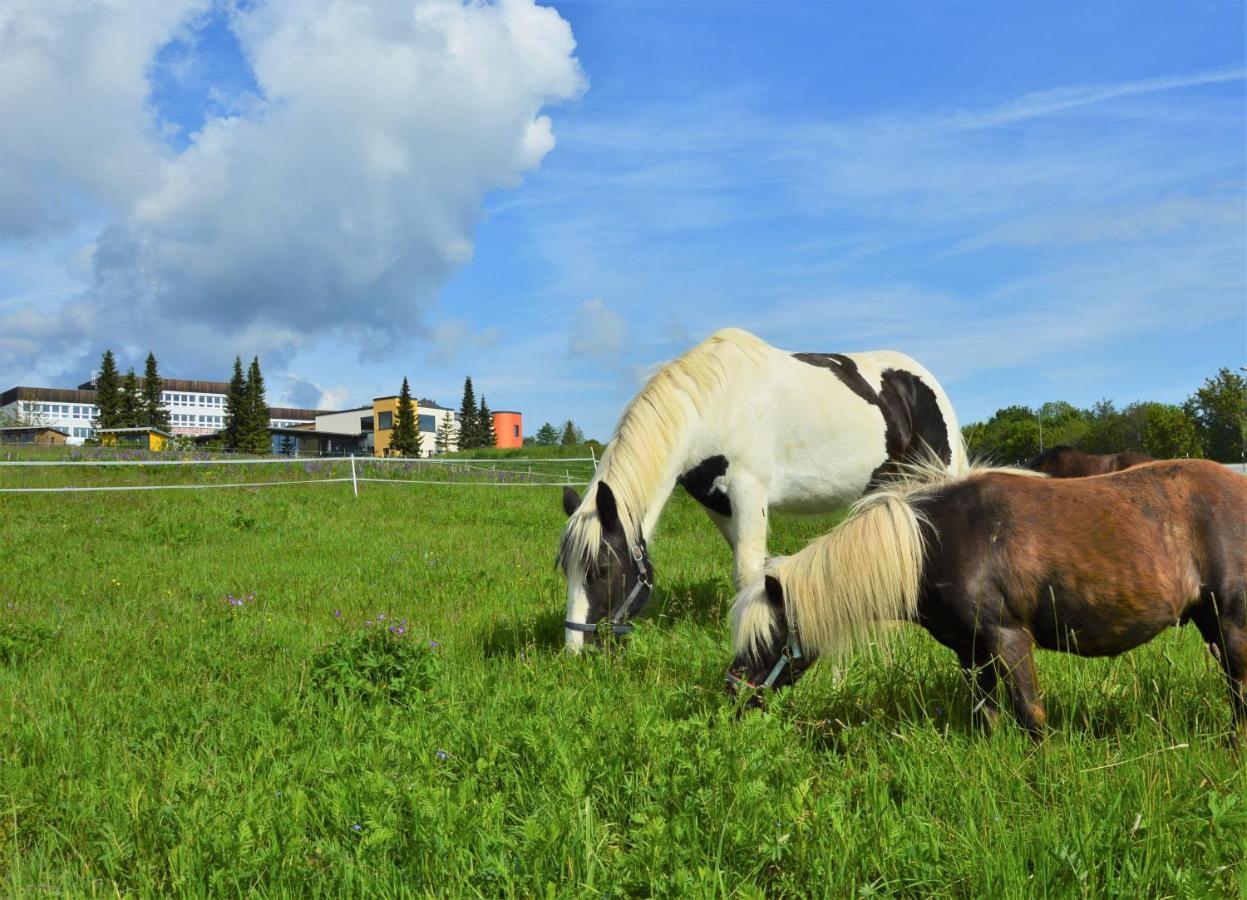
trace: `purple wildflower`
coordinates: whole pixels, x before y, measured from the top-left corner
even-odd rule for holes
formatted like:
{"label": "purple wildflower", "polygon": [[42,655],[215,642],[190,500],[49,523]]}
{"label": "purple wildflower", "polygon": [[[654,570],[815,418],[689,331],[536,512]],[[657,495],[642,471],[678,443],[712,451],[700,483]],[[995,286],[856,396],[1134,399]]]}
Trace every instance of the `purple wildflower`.
{"label": "purple wildflower", "polygon": [[436,758],[440,761],[444,761],[449,757],[449,753],[443,749],[438,749],[435,754]]}
{"label": "purple wildflower", "polygon": [[336,619],[340,619],[342,615],[341,610],[334,610],[333,614]]}
{"label": "purple wildflower", "polygon": [[429,645],[430,649],[436,650],[440,647],[440,643],[434,640],[430,640]]}
{"label": "purple wildflower", "polygon": [[359,823],[354,823],[351,827],[353,831],[358,832],[362,831],[362,825]]}

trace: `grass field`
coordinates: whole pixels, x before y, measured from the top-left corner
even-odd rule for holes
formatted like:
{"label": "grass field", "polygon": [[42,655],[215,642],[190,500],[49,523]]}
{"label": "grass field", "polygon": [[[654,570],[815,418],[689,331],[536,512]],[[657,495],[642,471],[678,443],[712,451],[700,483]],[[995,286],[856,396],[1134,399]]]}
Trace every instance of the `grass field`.
{"label": "grass field", "polygon": [[[870,655],[816,669],[764,713],[739,716],[723,694],[731,561],[716,531],[686,496],[673,499],[651,544],[659,582],[653,606],[624,651],[569,658],[561,652],[564,591],[551,562],[563,520],[558,488],[376,484],[325,483],[246,490],[0,496],[0,872],[10,894],[515,895],[656,895],[1247,896],[1247,784],[1240,759],[1225,746],[1230,717],[1225,687],[1194,630],[1175,631],[1115,661],[1039,655],[1053,734],[1038,747],[1011,724],[985,736],[969,726],[969,694],[950,654],[917,629],[904,629],[889,661]],[[218,473],[0,469],[0,485],[236,478]],[[776,517],[771,549],[790,553],[831,521]]]}

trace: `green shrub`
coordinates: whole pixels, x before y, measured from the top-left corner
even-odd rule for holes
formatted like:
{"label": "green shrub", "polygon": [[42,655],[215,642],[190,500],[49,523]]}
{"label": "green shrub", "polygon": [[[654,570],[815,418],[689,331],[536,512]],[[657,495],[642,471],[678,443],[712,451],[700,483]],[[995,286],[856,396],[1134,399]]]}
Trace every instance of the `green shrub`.
{"label": "green shrub", "polygon": [[410,699],[413,693],[429,689],[441,673],[442,660],[437,641],[419,641],[411,636],[405,619],[394,623],[381,614],[360,628],[329,644],[314,657],[311,670],[312,685],[338,702],[357,699],[403,702]]}

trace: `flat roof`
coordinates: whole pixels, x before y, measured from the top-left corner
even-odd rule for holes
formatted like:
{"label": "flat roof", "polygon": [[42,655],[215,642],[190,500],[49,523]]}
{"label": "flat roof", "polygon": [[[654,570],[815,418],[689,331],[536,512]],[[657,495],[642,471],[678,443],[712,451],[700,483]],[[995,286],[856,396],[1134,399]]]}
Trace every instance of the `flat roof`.
{"label": "flat roof", "polygon": [[12,426],[0,427],[0,433],[25,432],[35,432],[48,431],[61,434],[67,438],[71,435],[62,429],[51,426],[35,425],[25,425],[23,426]]}
{"label": "flat roof", "polygon": [[126,427],[123,428],[96,429],[98,434],[115,434],[138,433],[155,433],[170,438],[176,437],[171,433],[158,428],[148,427]]}

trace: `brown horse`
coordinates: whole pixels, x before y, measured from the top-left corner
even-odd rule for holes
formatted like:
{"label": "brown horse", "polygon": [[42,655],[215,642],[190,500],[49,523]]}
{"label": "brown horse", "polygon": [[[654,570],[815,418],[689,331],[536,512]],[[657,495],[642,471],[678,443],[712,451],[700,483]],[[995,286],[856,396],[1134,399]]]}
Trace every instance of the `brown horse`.
{"label": "brown horse", "polygon": [[1017,719],[1037,737],[1046,723],[1032,652],[1034,646],[1088,656],[1115,655],[1147,642],[1167,627],[1193,622],[1226,672],[1238,734],[1247,730],[1247,478],[1211,461],[1156,461],[1099,479],[1053,480],[1019,470],[978,469],[961,478],[926,469],[902,484],[881,489],[861,500],[843,523],[793,556],[772,561],[765,574],[739,593],[733,609],[734,660],[728,686],[777,686],[793,682],[815,657],[861,642],[880,620],[916,621],[956,654],[971,680],[977,705],[994,721],[997,678],[1006,680]]}
{"label": "brown horse", "polygon": [[1152,456],[1140,452],[1130,451],[1108,454],[1092,454],[1067,445],[1058,445],[1043,451],[1028,462],[1026,468],[1043,473],[1055,478],[1073,478],[1112,473],[1155,460]]}

